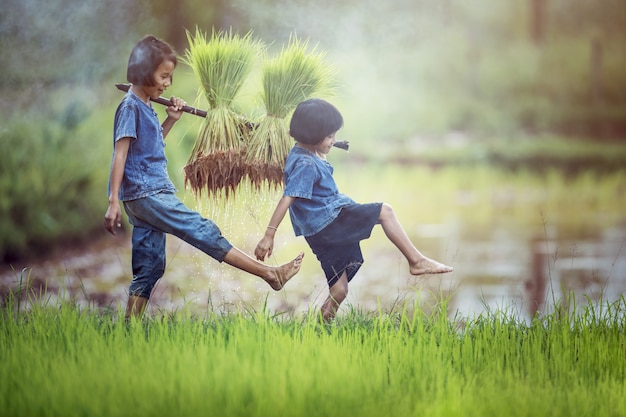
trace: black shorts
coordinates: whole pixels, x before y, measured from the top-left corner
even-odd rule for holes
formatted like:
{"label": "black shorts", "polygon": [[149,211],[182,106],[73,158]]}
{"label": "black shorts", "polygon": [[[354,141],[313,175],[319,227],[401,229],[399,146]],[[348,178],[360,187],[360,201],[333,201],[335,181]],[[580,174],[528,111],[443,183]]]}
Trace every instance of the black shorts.
{"label": "black shorts", "polygon": [[328,283],[329,288],[333,286],[345,270],[349,282],[353,278],[364,261],[359,242],[370,237],[372,229],[378,222],[383,203],[370,203],[368,204],[354,204],[343,207],[335,220],[315,235],[304,237],[320,262]]}

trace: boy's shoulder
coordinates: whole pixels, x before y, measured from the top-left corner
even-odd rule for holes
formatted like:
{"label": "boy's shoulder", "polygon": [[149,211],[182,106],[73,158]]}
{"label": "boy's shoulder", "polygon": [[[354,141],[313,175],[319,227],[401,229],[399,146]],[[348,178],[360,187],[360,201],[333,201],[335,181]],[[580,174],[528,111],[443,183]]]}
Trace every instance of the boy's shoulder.
{"label": "boy's shoulder", "polygon": [[136,111],[138,107],[134,97],[134,95],[129,92],[122,99],[119,104],[117,108],[116,113],[131,111],[134,112]]}
{"label": "boy's shoulder", "polygon": [[291,162],[293,164],[299,163],[310,164],[315,164],[315,156],[308,151],[297,146],[294,146],[289,153],[287,157],[287,161]]}
{"label": "boy's shoulder", "polygon": [[120,103],[117,108],[127,107],[128,108],[138,108],[138,107],[140,100],[136,95],[129,91],[125,94]]}
{"label": "boy's shoulder", "polygon": [[152,108],[152,107],[141,101],[141,99],[131,92],[129,91],[123,98],[118,106],[116,110],[116,117],[127,117],[131,118],[138,117],[143,118],[147,117],[156,116],[156,112]]}

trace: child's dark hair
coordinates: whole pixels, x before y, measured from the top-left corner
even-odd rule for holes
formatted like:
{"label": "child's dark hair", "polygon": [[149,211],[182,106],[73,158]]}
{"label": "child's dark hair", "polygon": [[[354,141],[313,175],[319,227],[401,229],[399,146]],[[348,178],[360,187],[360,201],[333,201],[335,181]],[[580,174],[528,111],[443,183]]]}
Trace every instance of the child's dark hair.
{"label": "child's dark hair", "polygon": [[297,141],[306,144],[313,145],[317,144],[333,133],[338,131],[343,125],[343,117],[336,107],[329,103],[321,99],[314,98],[299,103],[294,112],[290,124],[290,135]]}
{"label": "child's dark hair", "polygon": [[163,60],[168,60],[172,62],[176,65],[177,61],[176,51],[167,43],[152,36],[148,35],[138,42],[133,49],[130,55],[127,68],[127,81],[136,85],[155,86],[154,73]]}

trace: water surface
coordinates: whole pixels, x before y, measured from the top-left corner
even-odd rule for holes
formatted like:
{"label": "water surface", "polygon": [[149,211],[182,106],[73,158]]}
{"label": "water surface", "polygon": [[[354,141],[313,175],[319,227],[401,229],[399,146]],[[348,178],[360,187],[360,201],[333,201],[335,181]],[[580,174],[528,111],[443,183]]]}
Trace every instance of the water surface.
{"label": "water surface", "polygon": [[[420,302],[426,309],[444,299],[451,314],[469,317],[500,310],[526,318],[542,312],[548,312],[567,300],[578,303],[618,300],[626,290],[626,221],[620,213],[623,195],[613,199],[603,196],[609,191],[599,183],[553,181],[545,184],[535,179],[512,184],[509,178],[497,179],[473,174],[474,184],[461,174],[450,181],[450,174],[399,167],[375,168],[357,167],[359,182],[351,170],[335,171],[340,190],[351,189],[351,196],[360,202],[385,201],[391,203],[413,242],[425,255],[454,266],[456,271],[449,274],[414,277],[409,274],[406,261],[386,238],[381,228],[376,226],[371,238],[362,244],[365,263],[350,286],[350,293],[341,310],[388,311],[401,308],[406,303]],[[295,238],[287,221],[280,227],[272,264],[287,262],[301,250],[305,251],[305,261],[301,272],[280,292],[274,292],[261,280],[220,264],[175,237],[168,237],[168,263],[165,276],[155,289],[150,305],[151,313],[187,310],[196,313],[270,309],[273,313],[300,314],[319,307],[329,292],[317,261],[302,238]],[[58,253],[46,259],[3,266],[0,281],[4,293],[26,282],[40,294],[46,289],[47,302],[54,302],[59,297],[110,308],[120,308],[124,305],[131,276],[129,235],[113,237],[102,231],[91,244]],[[247,253],[252,254],[276,201],[276,193],[271,196],[242,198],[221,208],[204,200],[197,208],[218,223],[228,238]],[[617,177],[617,186],[626,189],[626,182]],[[589,211],[589,201],[595,201],[593,211]],[[188,195],[187,204],[197,204]],[[417,192],[412,184],[421,184]]]}

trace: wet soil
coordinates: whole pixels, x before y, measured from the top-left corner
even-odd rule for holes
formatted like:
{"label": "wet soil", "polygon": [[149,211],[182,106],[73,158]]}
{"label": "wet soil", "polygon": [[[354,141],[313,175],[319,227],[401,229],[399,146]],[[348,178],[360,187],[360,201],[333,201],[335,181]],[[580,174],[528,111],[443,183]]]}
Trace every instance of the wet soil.
{"label": "wet soil", "polygon": [[[296,250],[305,250],[305,260],[302,270],[281,291],[275,292],[262,280],[217,262],[179,239],[168,235],[166,272],[155,288],[150,302],[149,311],[155,314],[182,311],[203,315],[209,312],[256,311],[267,309],[274,314],[299,314],[308,312],[322,304],[328,293],[327,285],[314,255],[300,245],[296,248],[281,249],[269,263],[280,264],[289,261]],[[114,237],[104,232],[90,242],[78,245],[67,244],[41,259],[0,266],[0,295],[4,303],[11,294],[20,295],[24,306],[33,301],[51,303],[64,300],[105,309],[120,309],[125,305],[131,274],[130,236],[124,233]],[[351,285],[350,293],[343,307],[348,308],[352,306],[363,311],[376,311],[380,306],[389,310],[408,298],[417,297],[415,287],[429,283],[429,279],[411,277],[405,262],[392,247],[376,254],[376,261],[369,260]],[[442,281],[437,276],[429,284],[439,286]]]}

